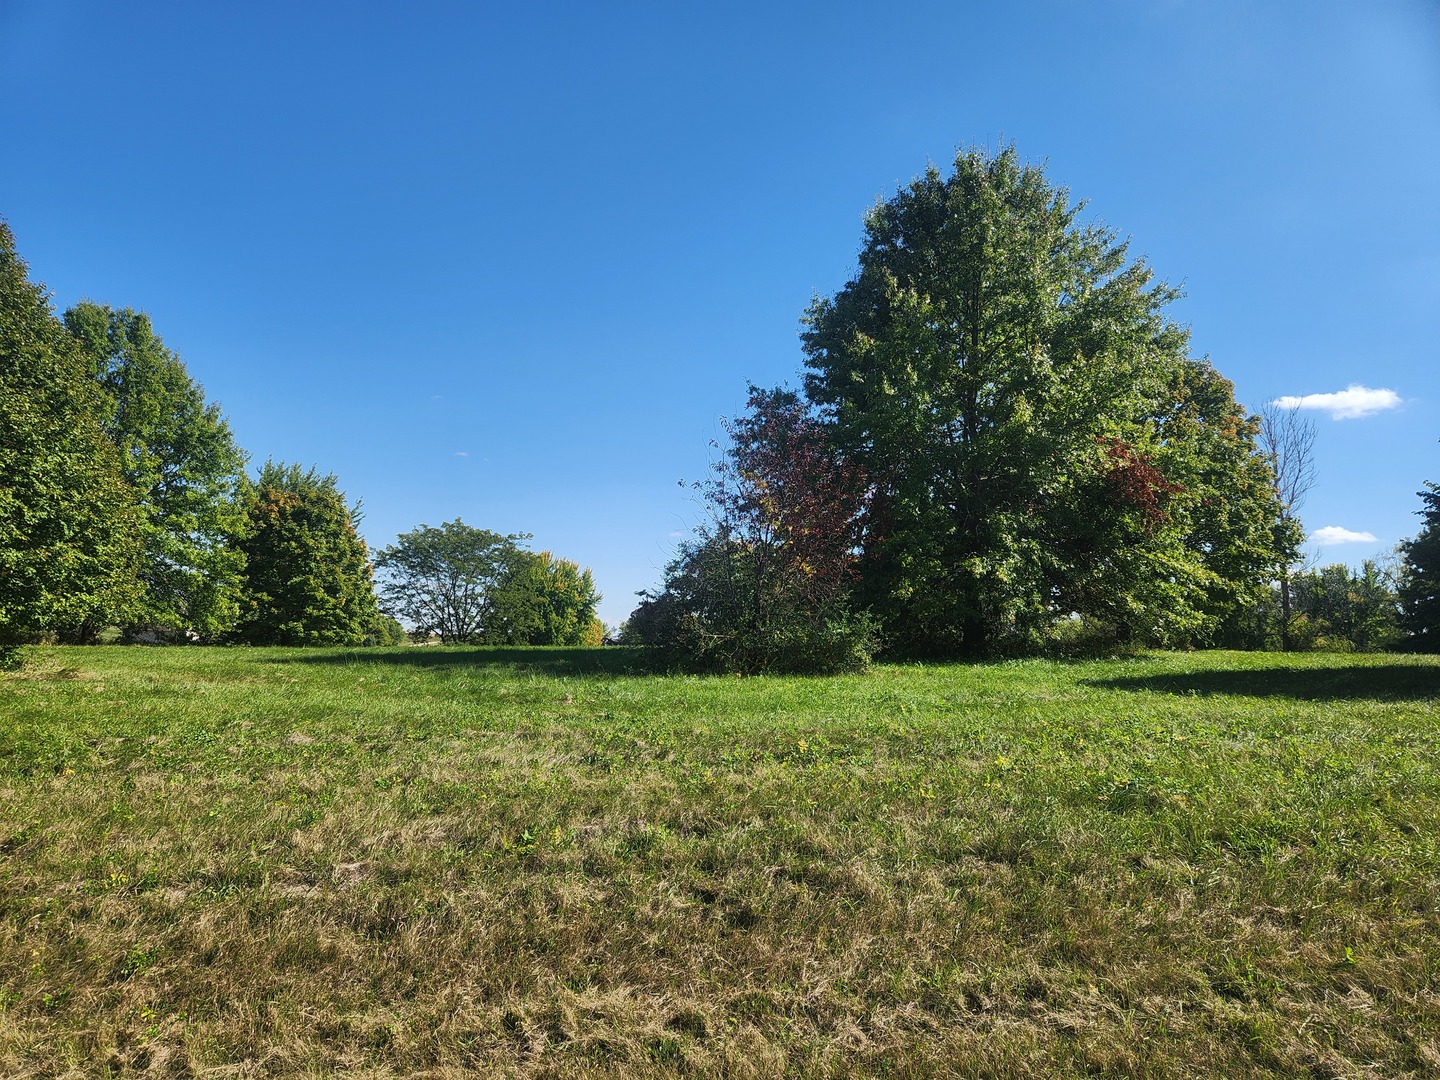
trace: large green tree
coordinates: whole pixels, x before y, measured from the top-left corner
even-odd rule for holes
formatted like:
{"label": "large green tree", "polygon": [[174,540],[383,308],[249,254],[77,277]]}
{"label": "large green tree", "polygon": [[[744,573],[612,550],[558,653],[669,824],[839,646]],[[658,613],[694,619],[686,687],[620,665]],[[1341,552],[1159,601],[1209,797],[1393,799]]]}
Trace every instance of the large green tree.
{"label": "large green tree", "polygon": [[1425,523],[1416,538],[1401,544],[1402,567],[1399,594],[1402,607],[1402,622],[1413,647],[1425,652],[1440,652],[1440,486],[1428,482],[1424,490],[1418,493],[1424,507],[1418,512]]}
{"label": "large green tree", "polygon": [[962,151],[948,177],[933,168],[868,214],[858,272],[835,297],[816,299],[805,318],[806,390],[833,426],[835,440],[873,483],[857,599],[883,620],[889,641],[905,652],[982,654],[1034,646],[1055,623],[1079,615],[1123,638],[1172,643],[1203,640],[1234,605],[1263,580],[1276,507],[1268,469],[1253,447],[1254,426],[1208,363],[1187,358],[1188,333],[1165,313],[1179,292],[1155,277],[1108,228],[1080,223],[1081,207],[1009,148],[998,154]]}
{"label": "large green tree", "polygon": [[16,643],[38,632],[67,627],[99,627],[125,617],[135,597],[139,523],[133,496],[121,473],[117,452],[100,427],[101,402],[97,387],[87,376],[85,357],[52,311],[43,287],[29,281],[9,227],[0,221],[0,660],[13,661]]}
{"label": "large green tree", "polygon": [[242,642],[259,645],[360,645],[376,641],[380,623],[367,548],[358,531],[359,508],[348,503],[334,475],[268,461],[242,495],[246,521],[237,543],[245,563],[245,588],[237,635]]}
{"label": "large green tree", "polygon": [[142,507],[144,553],[139,574],[143,590],[128,627],[190,632],[209,639],[231,629],[238,618],[243,560],[227,539],[238,530],[238,499],[245,459],[217,405],[207,403],[202,389],[190,376],[180,358],[164,346],[145,314],[83,302],[65,312],[65,325],[84,349],[101,392],[103,428],[119,449],[123,470]]}

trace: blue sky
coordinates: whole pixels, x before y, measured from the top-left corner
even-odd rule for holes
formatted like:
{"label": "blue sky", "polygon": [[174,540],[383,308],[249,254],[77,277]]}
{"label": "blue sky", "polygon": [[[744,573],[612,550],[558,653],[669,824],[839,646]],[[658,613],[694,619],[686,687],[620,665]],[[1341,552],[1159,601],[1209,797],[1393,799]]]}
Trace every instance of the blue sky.
{"label": "blue sky", "polygon": [[721,417],[742,407],[747,382],[799,381],[798,319],[813,295],[834,293],[853,271],[865,209],[959,147],[1013,142],[1188,293],[1172,310],[1246,404],[1362,388],[1392,390],[1399,404],[1346,420],[1316,408],[1318,480],[1303,510],[1305,525],[1376,537],[1311,549],[1321,561],[1359,561],[1415,533],[1421,482],[1440,478],[1440,6],[1433,2],[1276,2],[793,4],[90,3],[0,0],[0,212],[59,310],[81,298],[143,309],[225,413],[251,456],[319,465],[365,504],[364,534],[377,547],[417,524],[453,520],[512,533],[594,568],[607,622],[620,622],[701,512],[677,481],[703,477]]}

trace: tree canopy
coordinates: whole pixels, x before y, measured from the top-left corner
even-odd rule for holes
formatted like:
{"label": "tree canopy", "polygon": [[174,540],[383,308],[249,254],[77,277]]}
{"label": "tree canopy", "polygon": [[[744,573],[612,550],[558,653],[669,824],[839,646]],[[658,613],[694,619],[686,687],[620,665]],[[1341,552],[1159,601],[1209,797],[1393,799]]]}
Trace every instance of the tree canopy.
{"label": "tree canopy", "polygon": [[140,568],[141,594],[129,621],[133,627],[192,632],[211,639],[230,629],[239,615],[242,558],[229,539],[239,528],[238,494],[245,459],[217,405],[207,404],[201,387],[191,379],[181,359],[163,345],[145,314],[83,302],[65,312],[65,325],[83,348],[100,391],[102,427],[119,450],[123,473],[141,507],[144,552]]}
{"label": "tree canopy", "polygon": [[595,609],[600,599],[589,570],[547,552],[533,553],[521,546],[529,534],[504,535],[470,526],[458,519],[438,527],[422,525],[404,534],[376,556],[383,610],[405,621],[417,635],[437,635],[443,644],[597,645]]}
{"label": "tree canopy", "polygon": [[498,585],[493,598],[492,616],[486,634],[486,642],[527,645],[597,645],[603,642],[603,628],[594,615],[601,598],[588,568],[582,570],[577,562],[554,556],[550,551],[534,552],[522,551]]}
{"label": "tree canopy", "polygon": [[1292,577],[1293,616],[1285,649],[1300,648],[1309,650],[1374,652],[1395,646],[1400,636],[1398,600],[1390,574],[1373,560],[1364,560],[1358,571],[1343,564],[1334,564],[1299,572]]}
{"label": "tree canopy", "polygon": [[398,537],[396,543],[379,551],[374,564],[380,575],[380,599],[383,610],[407,623],[417,635],[437,635],[443,644],[462,644],[482,641],[493,624],[494,594],[521,561],[519,542],[529,538],[525,534],[503,535],[470,526],[457,519],[437,527],[422,525]]}
{"label": "tree canopy", "polygon": [[1119,638],[1160,643],[1204,642],[1273,564],[1274,478],[1253,445],[1255,426],[1209,363],[1188,358],[1188,334],[1165,313],[1179,292],[1156,277],[1109,228],[1080,222],[1081,207],[1009,148],[995,155],[962,151],[948,177],[933,168],[868,214],[858,272],[836,296],[815,300],[805,319],[806,392],[823,416],[836,446],[872,484],[855,600],[880,618],[891,645],[910,653],[983,655],[1034,646],[1056,622],[1080,616]]}
{"label": "tree canopy", "polygon": [[82,353],[53,312],[42,287],[29,281],[8,226],[0,221],[0,660],[13,660],[15,644],[38,632],[60,628],[94,628],[127,615],[136,599],[136,568],[140,549],[139,517],[116,450],[101,428],[102,403]]}
{"label": "tree canopy", "polygon": [[236,543],[245,559],[244,601],[236,636],[244,642],[259,645],[360,645],[372,642],[381,631],[367,547],[358,532],[359,508],[348,503],[334,475],[268,461],[242,495],[246,521]]}

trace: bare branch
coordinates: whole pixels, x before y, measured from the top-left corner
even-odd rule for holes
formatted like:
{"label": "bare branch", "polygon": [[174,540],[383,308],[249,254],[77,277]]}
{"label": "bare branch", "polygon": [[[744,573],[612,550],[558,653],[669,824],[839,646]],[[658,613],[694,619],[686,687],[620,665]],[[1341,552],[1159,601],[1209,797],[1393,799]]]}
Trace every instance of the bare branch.
{"label": "bare branch", "polygon": [[1301,414],[1298,408],[1284,408],[1270,402],[1261,408],[1258,441],[1261,451],[1270,462],[1275,475],[1276,490],[1287,518],[1294,519],[1315,481],[1313,452],[1316,430],[1313,420]]}

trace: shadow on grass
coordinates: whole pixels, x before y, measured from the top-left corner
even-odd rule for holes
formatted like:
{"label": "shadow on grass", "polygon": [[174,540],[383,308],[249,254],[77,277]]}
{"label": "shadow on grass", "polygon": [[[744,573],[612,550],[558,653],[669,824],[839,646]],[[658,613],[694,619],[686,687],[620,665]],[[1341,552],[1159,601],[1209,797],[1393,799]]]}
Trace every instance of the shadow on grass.
{"label": "shadow on grass", "polygon": [[446,647],[419,646],[381,649],[351,649],[309,652],[277,658],[267,658],[265,662],[324,665],[375,664],[430,668],[456,668],[502,670],[509,672],[529,672],[555,677],[650,675],[668,673],[658,658],[639,647],[609,646],[603,648],[527,647]]}
{"label": "shadow on grass", "polygon": [[1086,680],[1087,685],[1105,689],[1157,692],[1188,696],[1232,695],[1254,697],[1284,697],[1302,700],[1423,700],[1440,696],[1440,667],[1416,664],[1390,663],[1371,665],[1276,668],[1257,670],[1219,670]]}

